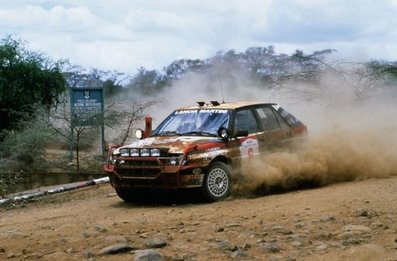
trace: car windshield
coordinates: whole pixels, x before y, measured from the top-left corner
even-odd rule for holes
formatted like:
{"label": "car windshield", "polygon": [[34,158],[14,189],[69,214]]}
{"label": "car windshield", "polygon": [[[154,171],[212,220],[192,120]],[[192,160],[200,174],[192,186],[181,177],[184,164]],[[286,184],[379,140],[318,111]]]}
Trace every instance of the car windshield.
{"label": "car windshield", "polygon": [[192,109],[188,110],[179,110],[175,111],[162,122],[154,132],[154,136],[180,135],[184,135],[213,136],[217,136],[217,133],[220,127],[227,127],[229,123],[229,117],[230,113],[228,110],[220,109]]}

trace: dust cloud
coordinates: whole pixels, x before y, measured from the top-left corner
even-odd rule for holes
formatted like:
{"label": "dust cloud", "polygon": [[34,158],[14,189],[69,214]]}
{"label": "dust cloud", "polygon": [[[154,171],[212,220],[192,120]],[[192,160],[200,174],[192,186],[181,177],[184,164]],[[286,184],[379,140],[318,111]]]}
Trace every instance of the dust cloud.
{"label": "dust cloud", "polygon": [[[157,126],[165,117],[178,107],[195,105],[197,101],[251,101],[274,102],[278,104],[301,120],[308,128],[309,135],[305,141],[290,147],[276,148],[255,159],[242,164],[241,175],[237,181],[234,190],[239,195],[247,195],[266,192],[273,187],[285,190],[298,188],[309,185],[324,185],[338,182],[386,177],[391,174],[397,174],[397,102],[397,93],[380,82],[360,86],[362,80],[346,74],[342,76],[327,74],[314,84],[291,82],[284,83],[280,88],[270,88],[256,82],[245,74],[230,67],[217,66],[208,74],[189,74],[149,99],[157,102],[147,111],[153,118],[153,127]],[[143,127],[143,122],[139,126]]]}
{"label": "dust cloud", "polygon": [[239,70],[235,70],[226,64],[221,66],[216,66],[208,73],[204,74],[190,73],[184,76],[184,78],[174,82],[171,86],[166,88],[155,96],[152,96],[151,99],[156,100],[156,105],[152,107],[149,113],[153,116],[153,127],[157,126],[162,120],[178,107],[191,106],[197,105],[197,101],[203,101],[208,103],[211,101],[225,102],[240,101],[250,101],[254,100],[261,101],[270,101],[268,94],[263,91],[267,88],[257,88],[258,84],[244,73]]}
{"label": "dust cloud", "polygon": [[[265,193],[273,188],[287,190],[309,185],[323,185],[339,182],[386,177],[391,174],[397,174],[397,113],[396,94],[384,87],[374,88],[377,92],[367,93],[366,97],[361,96],[365,90],[359,93],[356,86],[352,88],[355,79],[347,79],[346,74],[342,79],[331,75],[323,76],[323,80],[314,85],[303,85],[292,82],[286,84],[282,89],[272,89],[260,85],[239,72],[228,71],[224,68],[218,68],[210,76],[191,74],[177,82],[156,98],[161,101],[151,109],[154,116],[154,122],[161,120],[177,107],[193,105],[198,101],[261,101],[278,103],[307,125],[309,134],[306,140],[291,147],[277,148],[266,153],[260,157],[243,163],[240,177],[235,183],[233,191],[238,195],[247,195]],[[229,72],[226,78],[220,76],[225,74],[225,70]]]}
{"label": "dust cloud", "polygon": [[274,189],[293,189],[305,186],[319,186],[337,182],[386,177],[391,174],[397,174],[397,153],[394,148],[397,143],[390,133],[386,134],[372,130],[354,130],[341,127],[333,127],[317,134],[311,135],[303,142],[294,147],[267,153],[263,156],[243,163],[241,180],[237,183],[234,191],[238,194],[265,193]]}
{"label": "dust cloud", "polygon": [[[331,88],[322,86],[324,93],[314,102],[298,102],[288,99],[288,95],[279,98],[285,102],[280,105],[290,104],[286,109],[296,116],[307,125],[309,134],[306,140],[287,148],[277,148],[256,159],[243,163],[241,180],[235,185],[234,191],[239,195],[261,194],[276,190],[286,190],[299,188],[307,186],[319,186],[339,182],[359,180],[374,178],[383,178],[397,173],[397,122],[396,118],[397,112],[396,95],[386,89],[382,92],[372,93],[363,99],[357,99],[350,87],[339,82]],[[330,77],[325,84],[329,84]],[[333,92],[329,94],[328,90]]]}

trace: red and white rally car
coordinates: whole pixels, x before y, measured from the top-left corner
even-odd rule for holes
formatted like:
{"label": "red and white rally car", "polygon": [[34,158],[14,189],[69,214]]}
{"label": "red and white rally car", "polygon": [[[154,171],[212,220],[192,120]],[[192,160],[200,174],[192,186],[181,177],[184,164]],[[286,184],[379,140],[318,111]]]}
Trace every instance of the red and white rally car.
{"label": "red and white rally car", "polygon": [[139,140],[128,145],[110,148],[107,163],[104,168],[108,174],[112,185],[121,199],[128,201],[135,201],[140,189],[171,189],[194,188],[201,190],[203,196],[210,201],[221,201],[230,195],[233,180],[242,161],[269,151],[269,147],[276,146],[307,136],[307,127],[284,109],[273,103],[249,102],[240,102],[220,103],[214,100],[210,103],[198,102],[197,106],[184,107],[177,109],[161,122],[155,130],[151,131],[151,120],[147,117],[145,131],[137,130],[137,136]]}

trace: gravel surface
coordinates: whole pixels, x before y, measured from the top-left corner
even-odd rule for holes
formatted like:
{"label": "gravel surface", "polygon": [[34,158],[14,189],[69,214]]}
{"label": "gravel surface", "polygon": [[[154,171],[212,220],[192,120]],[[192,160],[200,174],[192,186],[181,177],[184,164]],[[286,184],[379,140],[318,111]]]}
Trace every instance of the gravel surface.
{"label": "gravel surface", "polygon": [[397,260],[397,175],[386,178],[340,183],[318,188],[290,191],[253,198],[233,197],[223,202],[208,204],[192,201],[188,199],[180,200],[175,196],[167,200],[153,200],[137,204],[127,204],[117,197],[109,183],[47,196],[30,202],[0,207],[0,260],[203,260]]}

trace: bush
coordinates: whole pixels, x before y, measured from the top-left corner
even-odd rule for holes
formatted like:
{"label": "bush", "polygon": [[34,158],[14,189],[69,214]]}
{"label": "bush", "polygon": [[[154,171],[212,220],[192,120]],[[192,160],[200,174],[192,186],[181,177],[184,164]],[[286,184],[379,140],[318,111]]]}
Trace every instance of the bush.
{"label": "bush", "polygon": [[42,127],[38,122],[34,122],[26,124],[24,129],[18,132],[8,131],[4,133],[4,139],[0,144],[0,156],[2,159],[0,165],[2,172],[8,172],[17,173],[23,171],[35,171],[39,170],[42,171],[47,169],[48,167],[44,158],[45,151],[45,147],[52,139],[52,137],[46,129]]}
{"label": "bush", "polygon": [[2,175],[0,173],[0,198],[5,195],[7,191],[8,185],[6,182],[6,178]]}
{"label": "bush", "polygon": [[18,132],[12,131],[6,131],[2,132],[3,141],[0,144],[0,166],[1,170],[0,177],[0,195],[4,195],[7,191],[9,185],[15,183],[18,178],[18,173],[24,172],[43,171],[47,171],[49,166],[47,162],[44,158],[46,145],[53,140],[53,139],[48,130],[42,126],[37,122],[28,122],[22,130]]}

